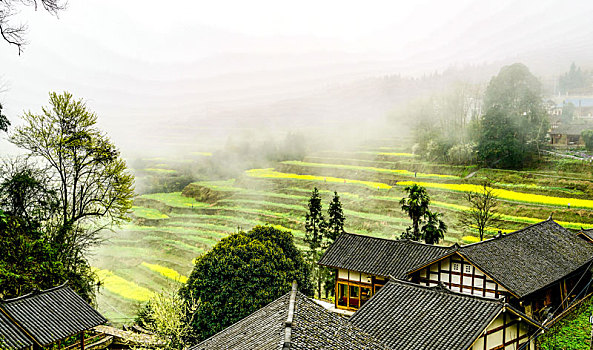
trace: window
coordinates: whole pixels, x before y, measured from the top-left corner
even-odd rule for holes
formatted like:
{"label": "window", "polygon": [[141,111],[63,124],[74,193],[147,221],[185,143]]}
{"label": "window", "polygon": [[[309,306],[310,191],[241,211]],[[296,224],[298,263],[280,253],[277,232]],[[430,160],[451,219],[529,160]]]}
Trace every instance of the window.
{"label": "window", "polygon": [[364,305],[364,304],[371,296],[371,289],[367,287],[361,287],[360,304],[360,306]]}
{"label": "window", "polygon": [[465,265],[465,273],[471,273],[472,271],[471,265]]}
{"label": "window", "polygon": [[338,283],[338,295],[337,302],[338,306],[348,307],[348,285],[340,283]]}
{"label": "window", "polygon": [[460,269],[460,264],[458,263],[453,263],[452,266],[452,270],[455,271],[459,271]]}
{"label": "window", "polygon": [[374,294],[376,294],[383,286],[384,285],[380,285],[376,284],[374,287]]}
{"label": "window", "polygon": [[350,294],[349,307],[354,308],[358,308],[359,304],[360,294],[359,295],[360,287],[358,286],[349,286]]}

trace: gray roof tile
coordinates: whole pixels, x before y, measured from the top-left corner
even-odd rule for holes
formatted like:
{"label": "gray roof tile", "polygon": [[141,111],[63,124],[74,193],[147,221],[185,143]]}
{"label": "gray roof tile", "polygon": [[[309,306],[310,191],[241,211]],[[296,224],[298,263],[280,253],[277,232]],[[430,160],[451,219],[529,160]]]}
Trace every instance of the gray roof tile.
{"label": "gray roof tile", "polygon": [[453,350],[466,350],[481,333],[497,316],[503,310],[504,304],[502,300],[484,298],[453,292],[441,286],[433,287],[426,287],[408,282],[396,280],[390,280],[380,291],[352,316],[351,321],[354,325],[368,332],[388,346],[394,349]]}
{"label": "gray roof tile", "polygon": [[[299,350],[330,349],[353,349],[357,350],[386,349],[388,348],[376,340],[367,333],[352,325],[347,319],[326,310],[301,293],[297,293],[291,333],[290,349]],[[288,316],[290,293],[288,293],[278,299],[190,349],[195,350],[209,349],[242,350],[260,349],[265,350],[279,350],[283,348],[285,332],[285,323]]]}
{"label": "gray roof tile", "polygon": [[104,323],[108,321],[70,288],[66,284],[58,287],[8,300],[1,302],[0,307],[15,321],[33,337],[35,341],[41,345],[47,345],[59,340]]}
{"label": "gray roof tile", "polygon": [[507,289],[521,298],[541,289],[573,273],[593,260],[593,245],[550,219],[517,231],[477,243],[463,246],[458,251],[466,258]]}
{"label": "gray roof tile", "polygon": [[7,316],[0,310],[0,349],[21,349],[26,348],[33,345],[33,341],[22,332],[13,322],[9,320]]}
{"label": "gray roof tile", "polygon": [[324,266],[347,269],[385,277],[390,276],[403,279],[407,276],[407,272],[435,259],[447,254],[453,248],[425,244],[409,240],[393,240],[348,233],[343,233],[335,241],[327,250],[318,263]]}

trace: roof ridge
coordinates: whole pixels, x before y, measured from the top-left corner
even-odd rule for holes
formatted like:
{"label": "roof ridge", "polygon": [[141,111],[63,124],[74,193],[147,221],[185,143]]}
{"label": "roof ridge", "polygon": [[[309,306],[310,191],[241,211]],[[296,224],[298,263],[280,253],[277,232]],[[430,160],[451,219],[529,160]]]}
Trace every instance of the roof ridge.
{"label": "roof ridge", "polygon": [[297,284],[296,280],[292,282],[292,289],[290,293],[289,305],[287,318],[285,322],[284,335],[284,340],[282,349],[287,350],[291,348],[291,343],[292,329],[295,311],[296,302],[296,298],[298,291]]}
{"label": "roof ridge", "polygon": [[450,248],[453,246],[445,246],[430,244],[420,242],[405,238],[393,239],[373,236],[356,233],[346,232],[341,233],[353,236],[357,236],[366,238],[370,238],[380,240],[394,242],[403,242],[415,244],[423,246],[425,246],[443,248]]}
{"label": "roof ridge", "polygon": [[485,240],[460,246],[462,249],[468,247],[482,244],[484,243],[493,241],[510,236],[515,234],[526,230],[531,228],[535,226],[541,225],[546,223],[551,222],[564,229],[567,229],[562,226],[556,222],[550,217],[547,219],[530,225],[525,227],[518,230],[507,233],[502,233],[501,231],[495,236]]}
{"label": "roof ridge", "polygon": [[418,284],[412,282],[399,279],[389,276],[390,278],[388,283],[392,283],[391,282],[409,286],[437,292],[444,294],[449,294],[455,296],[481,300],[494,303],[500,303],[504,305],[506,304],[504,298],[492,298],[459,292],[454,291],[448,288],[441,282],[436,286],[426,286]]}
{"label": "roof ridge", "polygon": [[0,301],[1,304],[10,303],[24,299],[35,296],[48,293],[65,287],[69,287],[67,285],[69,281],[67,279],[67,281],[60,285],[47,289],[43,290],[35,289],[29,293],[24,295],[9,299],[1,300]]}

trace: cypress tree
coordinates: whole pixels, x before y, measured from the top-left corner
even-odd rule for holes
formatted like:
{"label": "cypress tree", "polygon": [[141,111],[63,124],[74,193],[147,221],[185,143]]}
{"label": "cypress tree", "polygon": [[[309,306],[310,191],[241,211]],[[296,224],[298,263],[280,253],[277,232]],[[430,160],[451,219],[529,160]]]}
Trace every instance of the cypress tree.
{"label": "cypress tree", "polygon": [[326,236],[327,240],[326,244],[329,245],[334,242],[337,237],[344,232],[344,226],[345,218],[343,212],[342,207],[338,193],[334,191],[334,196],[329,206],[328,211],[328,227]]}

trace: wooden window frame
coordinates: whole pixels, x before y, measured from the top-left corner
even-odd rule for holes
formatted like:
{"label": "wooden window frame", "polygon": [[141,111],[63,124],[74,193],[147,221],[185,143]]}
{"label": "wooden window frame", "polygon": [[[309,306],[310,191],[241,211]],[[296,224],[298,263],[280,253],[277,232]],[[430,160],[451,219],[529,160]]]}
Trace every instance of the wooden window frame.
{"label": "wooden window frame", "polygon": [[[372,284],[357,282],[341,279],[337,279],[336,284],[336,294],[335,307],[338,309],[353,310],[357,310],[360,308],[361,292],[361,288],[368,288],[371,292],[369,299],[374,295],[373,285]],[[347,285],[347,306],[338,305],[339,284]],[[350,286],[354,286],[359,288],[358,296],[358,300],[359,306],[357,307],[350,307]]]}

